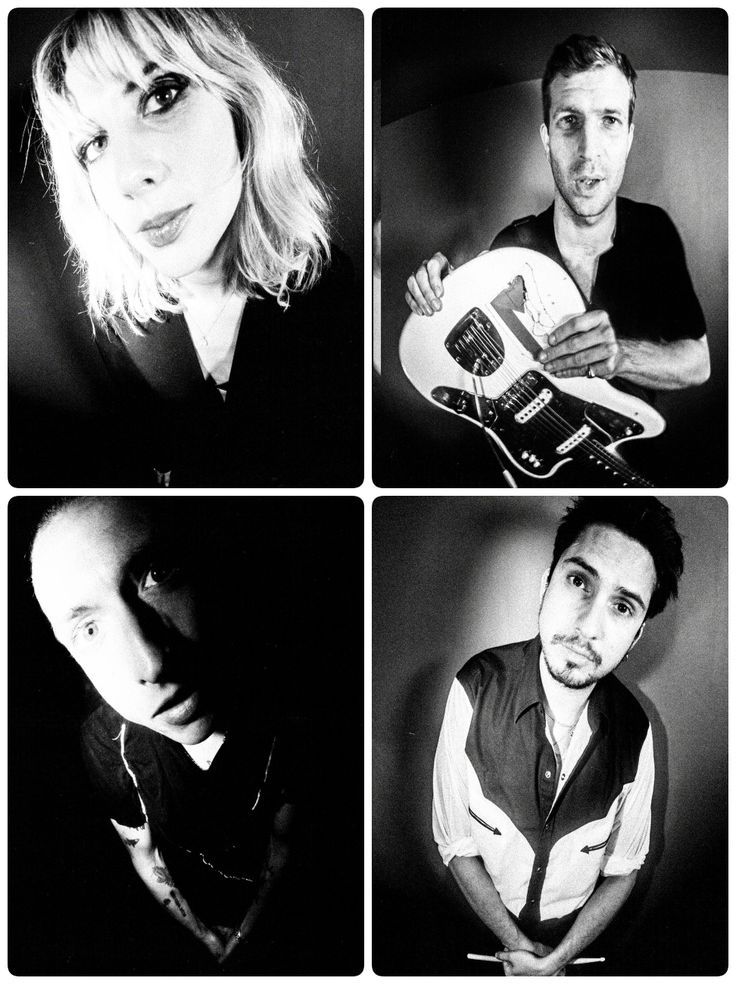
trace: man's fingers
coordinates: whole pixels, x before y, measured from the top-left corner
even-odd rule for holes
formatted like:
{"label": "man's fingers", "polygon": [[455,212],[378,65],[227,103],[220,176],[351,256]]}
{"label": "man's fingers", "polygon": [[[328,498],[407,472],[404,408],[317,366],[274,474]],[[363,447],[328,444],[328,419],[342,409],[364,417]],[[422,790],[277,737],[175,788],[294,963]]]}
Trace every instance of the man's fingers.
{"label": "man's fingers", "polygon": [[433,307],[425,298],[422,290],[418,282],[416,275],[412,275],[407,282],[408,291],[406,296],[410,306],[416,313],[429,316],[434,313]]}
{"label": "man's fingers", "polygon": [[441,307],[441,303],[437,295],[430,276],[429,264],[433,261],[425,261],[415,274],[416,281],[421,292],[424,300],[433,310],[439,310]]}
{"label": "man's fingers", "polygon": [[605,311],[592,310],[571,318],[556,327],[549,333],[548,338],[550,345],[557,345],[574,335],[600,327],[610,327],[610,321],[608,315]]}
{"label": "man's fingers", "polygon": [[430,260],[426,264],[427,271],[430,285],[435,295],[439,298],[443,296],[444,291],[442,280],[446,275],[449,270],[450,264],[446,257],[440,252],[436,252]]}
{"label": "man's fingers", "polygon": [[421,316],[425,314],[424,310],[420,306],[408,290],[405,294],[405,298],[406,302],[414,313]]}
{"label": "man's fingers", "polygon": [[569,376],[589,375],[590,368],[598,378],[607,378],[615,373],[618,351],[618,344],[606,342],[596,345],[574,354],[555,359],[545,364],[546,371],[553,375],[558,376],[562,374]]}
{"label": "man's fingers", "polygon": [[436,311],[441,310],[442,306],[441,298],[444,292],[442,281],[450,269],[450,264],[444,254],[437,252],[428,260],[423,261],[415,273],[410,276],[407,281],[408,292],[405,296],[408,303],[414,313],[430,316]]}

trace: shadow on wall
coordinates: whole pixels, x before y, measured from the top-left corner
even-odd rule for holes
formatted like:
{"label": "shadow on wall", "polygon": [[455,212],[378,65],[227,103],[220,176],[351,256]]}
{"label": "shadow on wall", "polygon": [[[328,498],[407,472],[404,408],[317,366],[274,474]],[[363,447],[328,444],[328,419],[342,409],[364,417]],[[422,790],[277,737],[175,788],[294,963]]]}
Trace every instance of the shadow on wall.
{"label": "shadow on wall", "polygon": [[[444,102],[384,126],[381,133],[382,179],[382,378],[378,393],[379,424],[376,451],[376,477],[381,486],[498,484],[497,472],[476,429],[434,408],[419,395],[404,376],[398,357],[398,336],[409,312],[404,300],[407,276],[437,250],[445,252],[457,266],[487,248],[498,231],[515,219],[544,210],[553,198],[553,184],[538,133],[541,116],[539,80],[518,83]],[[664,436],[641,451],[650,454],[655,443],[662,459],[682,462],[675,484],[713,487],[726,480],[727,286],[727,77],[695,72],[641,71],[635,123],[636,133],[621,194],[658,205],[668,212],[681,234],[694,284],[705,313],[711,349],[712,377],[705,387],[662,396],[661,406],[670,426]],[[717,444],[702,439],[716,430],[724,435]],[[667,285],[652,283],[653,292],[667,290]]]}
{"label": "shadow on wall", "polygon": [[[557,497],[430,499],[379,499],[374,509],[373,813],[374,873],[374,968],[381,974],[464,974],[480,972],[465,961],[466,952],[488,952],[488,932],[473,915],[438,856],[431,834],[431,779],[433,756],[452,676],[471,655],[487,647],[534,636],[541,580],[550,559],[555,527],[569,500]],[[640,701],[652,723],[657,774],[650,851],[633,896],[611,930],[618,971],[628,974],[721,973],[725,966],[726,912],[727,653],[724,599],[727,595],[727,517],[725,500],[712,498],[664,500],[674,512],[685,546],[686,567],[678,600],[651,622],[619,676]],[[708,941],[706,947],[691,948],[693,939]]]}

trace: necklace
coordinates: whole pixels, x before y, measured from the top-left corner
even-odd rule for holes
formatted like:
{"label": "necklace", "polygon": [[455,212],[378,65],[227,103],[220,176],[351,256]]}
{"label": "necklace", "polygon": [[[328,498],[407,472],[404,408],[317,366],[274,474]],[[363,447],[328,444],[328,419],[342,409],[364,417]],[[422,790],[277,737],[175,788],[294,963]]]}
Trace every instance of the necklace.
{"label": "necklace", "polygon": [[202,344],[205,348],[209,347],[209,340],[229,303],[235,294],[235,288],[230,292],[227,296],[217,315],[212,323],[206,333],[201,331],[196,325],[192,325]]}

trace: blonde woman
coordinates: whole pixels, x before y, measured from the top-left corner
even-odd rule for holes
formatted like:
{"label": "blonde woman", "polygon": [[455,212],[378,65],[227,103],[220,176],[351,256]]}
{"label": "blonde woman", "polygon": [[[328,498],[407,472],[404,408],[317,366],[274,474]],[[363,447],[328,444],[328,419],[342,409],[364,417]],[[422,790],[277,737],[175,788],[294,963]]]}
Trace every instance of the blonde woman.
{"label": "blonde woman", "polygon": [[330,202],[308,158],[309,115],[303,101],[290,90],[230,19],[214,9],[104,9],[81,9],[59,23],[41,47],[34,63],[35,100],[44,135],[45,157],[63,225],[82,283],[99,350],[119,389],[119,406],[136,427],[140,466],[153,484],[180,486],[356,484],[359,447],[358,326],[350,306],[351,279],[347,261],[329,242]]}

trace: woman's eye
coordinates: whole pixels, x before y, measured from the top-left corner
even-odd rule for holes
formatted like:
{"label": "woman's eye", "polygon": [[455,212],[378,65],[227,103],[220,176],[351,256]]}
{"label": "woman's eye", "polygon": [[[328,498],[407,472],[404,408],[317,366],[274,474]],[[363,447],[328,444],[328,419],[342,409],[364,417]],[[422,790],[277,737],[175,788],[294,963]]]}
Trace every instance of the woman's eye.
{"label": "woman's eye", "polygon": [[177,81],[170,80],[158,83],[148,92],[143,105],[143,115],[154,115],[166,112],[175,104],[188,84],[185,80]]}
{"label": "woman's eye", "polygon": [[107,137],[103,135],[99,135],[94,138],[83,145],[78,155],[80,160],[84,165],[88,165],[94,163],[102,154],[107,144]]}
{"label": "woman's eye", "polygon": [[623,602],[618,602],[615,607],[617,612],[622,615],[628,615],[632,614],[632,610],[629,605]]}

